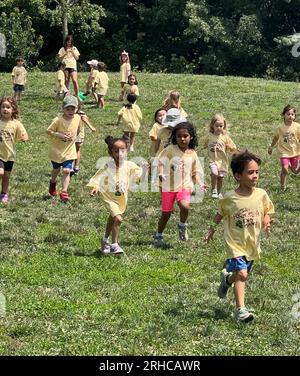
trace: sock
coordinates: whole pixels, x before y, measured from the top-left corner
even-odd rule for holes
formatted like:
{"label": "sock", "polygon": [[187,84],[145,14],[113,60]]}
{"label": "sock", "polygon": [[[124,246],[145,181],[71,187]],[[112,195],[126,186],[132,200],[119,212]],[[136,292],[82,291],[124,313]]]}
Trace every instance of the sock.
{"label": "sock", "polygon": [[227,275],[226,278],[226,282],[228,286],[231,286],[233,284],[229,282],[229,277],[232,275]]}
{"label": "sock", "polygon": [[156,232],[155,237],[159,238],[157,237],[163,237],[163,234],[161,233]]}
{"label": "sock", "polygon": [[107,239],[104,235],[102,238],[103,242],[107,243],[108,241],[108,237]]}
{"label": "sock", "polygon": [[188,225],[186,223],[178,222],[178,225],[181,227],[185,227]]}

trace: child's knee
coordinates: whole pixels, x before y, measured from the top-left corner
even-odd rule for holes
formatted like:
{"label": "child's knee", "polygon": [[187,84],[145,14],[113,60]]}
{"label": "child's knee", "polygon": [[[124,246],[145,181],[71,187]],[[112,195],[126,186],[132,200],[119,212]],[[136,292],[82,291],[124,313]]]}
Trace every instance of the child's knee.
{"label": "child's knee", "polygon": [[187,211],[190,209],[190,203],[184,200],[179,201],[178,203],[180,210]]}
{"label": "child's knee", "polygon": [[248,273],[246,269],[243,269],[239,271],[236,274],[236,280],[243,282],[247,282],[246,281],[248,277]]}
{"label": "child's knee", "polygon": [[4,173],[4,168],[0,168],[0,177],[3,177]]}
{"label": "child's knee", "polygon": [[114,223],[117,225],[121,225],[121,224],[123,220],[122,216],[120,215],[118,215],[114,217]]}
{"label": "child's knee", "polygon": [[70,174],[71,170],[70,168],[63,168],[63,174],[67,175]]}
{"label": "child's knee", "polygon": [[282,174],[287,175],[288,173],[288,166],[286,165],[284,166],[282,166]]}

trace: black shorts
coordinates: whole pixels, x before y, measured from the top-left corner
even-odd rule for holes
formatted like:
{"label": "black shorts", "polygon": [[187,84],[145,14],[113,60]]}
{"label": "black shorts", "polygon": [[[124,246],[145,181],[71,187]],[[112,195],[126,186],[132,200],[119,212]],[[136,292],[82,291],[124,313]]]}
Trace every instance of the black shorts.
{"label": "black shorts", "polygon": [[24,91],[24,85],[14,84],[13,90],[16,92],[20,92]]}
{"label": "black shorts", "polygon": [[14,161],[10,161],[4,162],[4,161],[0,159],[0,168],[2,168],[6,171],[10,171],[8,172],[12,171],[13,165],[14,165]]}
{"label": "black shorts", "polygon": [[77,72],[77,70],[72,68],[65,68],[66,71],[70,74],[74,72]]}

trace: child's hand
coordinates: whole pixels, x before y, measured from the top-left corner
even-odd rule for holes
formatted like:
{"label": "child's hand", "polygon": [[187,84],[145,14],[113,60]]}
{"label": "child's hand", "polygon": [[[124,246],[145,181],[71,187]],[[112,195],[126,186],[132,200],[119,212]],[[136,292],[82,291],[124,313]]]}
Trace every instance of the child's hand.
{"label": "child's hand", "polygon": [[201,184],[200,186],[200,190],[203,192],[206,192],[209,187],[209,186],[204,183],[205,184]]}
{"label": "child's hand", "polygon": [[98,190],[96,189],[98,188],[93,188],[90,193],[90,196],[93,197],[95,196]]}
{"label": "child's hand", "polygon": [[165,174],[159,174],[159,181],[162,182],[166,181],[167,178]]}
{"label": "child's hand", "polygon": [[96,132],[96,128],[92,126],[91,129],[92,132]]}
{"label": "child's hand", "polygon": [[270,222],[266,222],[264,225],[264,229],[267,235],[270,235],[271,231],[271,220]]}
{"label": "child's hand", "polygon": [[204,242],[207,243],[211,240],[213,240],[213,236],[215,232],[216,231],[212,228],[210,229],[209,230],[207,234],[204,238]]}
{"label": "child's hand", "polygon": [[26,133],[22,133],[24,134],[21,134],[21,139],[20,137],[21,141],[27,141],[28,139],[28,135]]}

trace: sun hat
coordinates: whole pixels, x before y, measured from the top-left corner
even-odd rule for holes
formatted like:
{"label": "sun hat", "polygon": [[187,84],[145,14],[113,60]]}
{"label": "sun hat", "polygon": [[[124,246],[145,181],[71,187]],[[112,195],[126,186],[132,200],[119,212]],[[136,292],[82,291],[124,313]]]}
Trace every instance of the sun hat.
{"label": "sun hat", "polygon": [[98,60],[94,59],[93,59],[89,61],[87,61],[88,66],[89,65],[96,66],[98,66]]}
{"label": "sun hat", "polygon": [[63,108],[69,107],[70,106],[74,107],[78,107],[78,101],[76,97],[71,95],[69,95],[65,97],[63,101]]}
{"label": "sun hat", "polygon": [[168,110],[165,117],[162,121],[162,124],[170,127],[174,127],[178,124],[186,121],[186,118],[182,116],[181,115],[180,110],[176,108],[172,108]]}

